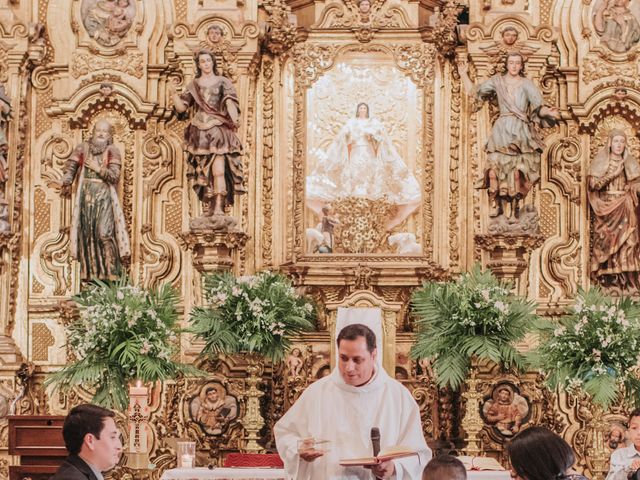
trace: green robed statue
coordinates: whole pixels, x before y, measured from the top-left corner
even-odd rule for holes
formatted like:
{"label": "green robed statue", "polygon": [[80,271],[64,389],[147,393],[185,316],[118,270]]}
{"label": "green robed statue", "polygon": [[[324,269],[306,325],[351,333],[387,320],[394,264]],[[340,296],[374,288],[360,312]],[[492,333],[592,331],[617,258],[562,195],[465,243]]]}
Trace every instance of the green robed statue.
{"label": "green robed statue", "polygon": [[105,120],[100,120],[95,124],[91,139],[78,145],[66,162],[62,183],[62,195],[69,195],[74,178],[78,178],[70,235],[70,247],[72,257],[80,262],[82,280],[87,281],[94,279],[113,280],[121,276],[123,264],[127,263],[130,256],[130,244],[123,213],[116,190],[121,174],[121,155],[119,150],[113,143],[113,126]]}
{"label": "green robed statue", "polygon": [[496,217],[503,214],[505,201],[511,206],[511,217],[519,217],[519,203],[540,178],[540,160],[544,144],[534,128],[534,123],[544,127],[554,126],[559,118],[559,109],[544,106],[542,94],[532,81],[524,76],[522,55],[516,52],[507,54],[505,62],[505,73],[496,75],[476,86],[468,76],[468,65],[462,61],[458,65],[458,70],[468,92],[475,94],[479,101],[498,100],[499,116],[492,126],[492,130],[485,146],[487,154],[487,163],[482,180],[481,188],[487,188],[491,206],[490,217]]}

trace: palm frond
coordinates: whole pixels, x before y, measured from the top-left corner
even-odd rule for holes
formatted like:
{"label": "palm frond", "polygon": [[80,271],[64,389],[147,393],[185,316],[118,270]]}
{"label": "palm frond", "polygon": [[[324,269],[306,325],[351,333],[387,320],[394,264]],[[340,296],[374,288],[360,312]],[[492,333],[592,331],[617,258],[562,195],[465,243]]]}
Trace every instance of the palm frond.
{"label": "palm frond", "polygon": [[506,367],[522,368],[525,362],[523,357],[514,347],[515,343],[522,340],[537,318],[534,314],[535,303],[511,294],[510,285],[501,283],[490,271],[484,271],[476,264],[471,271],[463,274],[456,282],[441,283],[427,282],[413,294],[411,304],[417,327],[416,339],[410,353],[413,359],[432,359],[438,384],[450,386],[454,390],[458,389],[468,374],[472,357],[489,360]]}

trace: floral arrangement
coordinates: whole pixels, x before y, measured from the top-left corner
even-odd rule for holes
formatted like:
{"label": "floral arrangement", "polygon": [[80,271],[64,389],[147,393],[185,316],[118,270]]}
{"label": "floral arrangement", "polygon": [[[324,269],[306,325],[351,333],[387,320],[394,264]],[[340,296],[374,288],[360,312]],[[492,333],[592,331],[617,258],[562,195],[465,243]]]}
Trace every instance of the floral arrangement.
{"label": "floral arrangement", "polygon": [[573,309],[557,323],[542,320],[536,325],[541,337],[540,345],[532,357],[532,363],[546,374],[548,384],[552,389],[563,385],[569,393],[577,394],[584,393],[590,396],[593,402],[605,408],[624,397],[633,406],[640,407],[640,379],[638,375],[640,368],[640,304],[628,298],[614,299],[607,296],[597,287],[587,291],[579,290]]}
{"label": "floral arrangement", "polygon": [[129,403],[129,383],[138,379],[145,383],[170,379],[182,374],[197,374],[198,370],[191,366],[178,363],[172,359],[179,351],[176,305],[179,299],[173,288],[167,284],[151,291],[127,284],[128,278],[124,277],[116,281],[108,283],[96,281],[74,299],[80,310],[80,318],[67,327],[67,346],[76,360],[51,375],[47,381],[64,391],[69,391],[78,385],[85,385],[95,389],[94,403],[110,408],[125,410]]}
{"label": "floral arrangement", "polygon": [[523,339],[535,317],[534,313],[535,305],[512,294],[508,286],[501,283],[488,271],[482,271],[480,265],[475,265],[472,271],[462,274],[457,281],[445,283],[427,282],[412,295],[412,311],[416,314],[418,331],[411,352],[413,359],[430,359],[438,386],[457,391],[468,375],[472,358],[489,360],[506,367],[522,368],[526,358],[513,346]]}
{"label": "floral arrangement", "polygon": [[208,305],[204,307],[197,307],[192,311],[190,331],[206,341],[201,355],[245,352],[256,353],[270,359],[275,362],[283,360],[291,344],[291,338],[305,331],[314,330],[314,307],[308,300],[296,293],[288,278],[281,274],[265,271],[252,276],[235,277],[229,273],[214,273],[205,277],[204,292]]}

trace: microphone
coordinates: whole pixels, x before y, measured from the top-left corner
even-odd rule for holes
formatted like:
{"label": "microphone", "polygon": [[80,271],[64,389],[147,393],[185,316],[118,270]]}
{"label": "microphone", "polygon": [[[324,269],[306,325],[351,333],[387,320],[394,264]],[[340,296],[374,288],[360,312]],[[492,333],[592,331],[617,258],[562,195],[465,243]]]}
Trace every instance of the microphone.
{"label": "microphone", "polygon": [[370,433],[373,450],[373,456],[375,457],[379,454],[380,450],[380,431],[378,427],[372,427]]}

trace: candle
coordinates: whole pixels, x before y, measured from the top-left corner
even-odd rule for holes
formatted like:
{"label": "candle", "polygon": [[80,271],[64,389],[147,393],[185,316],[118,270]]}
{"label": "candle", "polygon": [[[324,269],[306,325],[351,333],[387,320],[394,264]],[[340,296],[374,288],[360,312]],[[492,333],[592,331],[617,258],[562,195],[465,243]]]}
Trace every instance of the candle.
{"label": "candle", "polygon": [[181,457],[181,467],[184,468],[193,468],[193,456],[189,454],[183,454]]}

